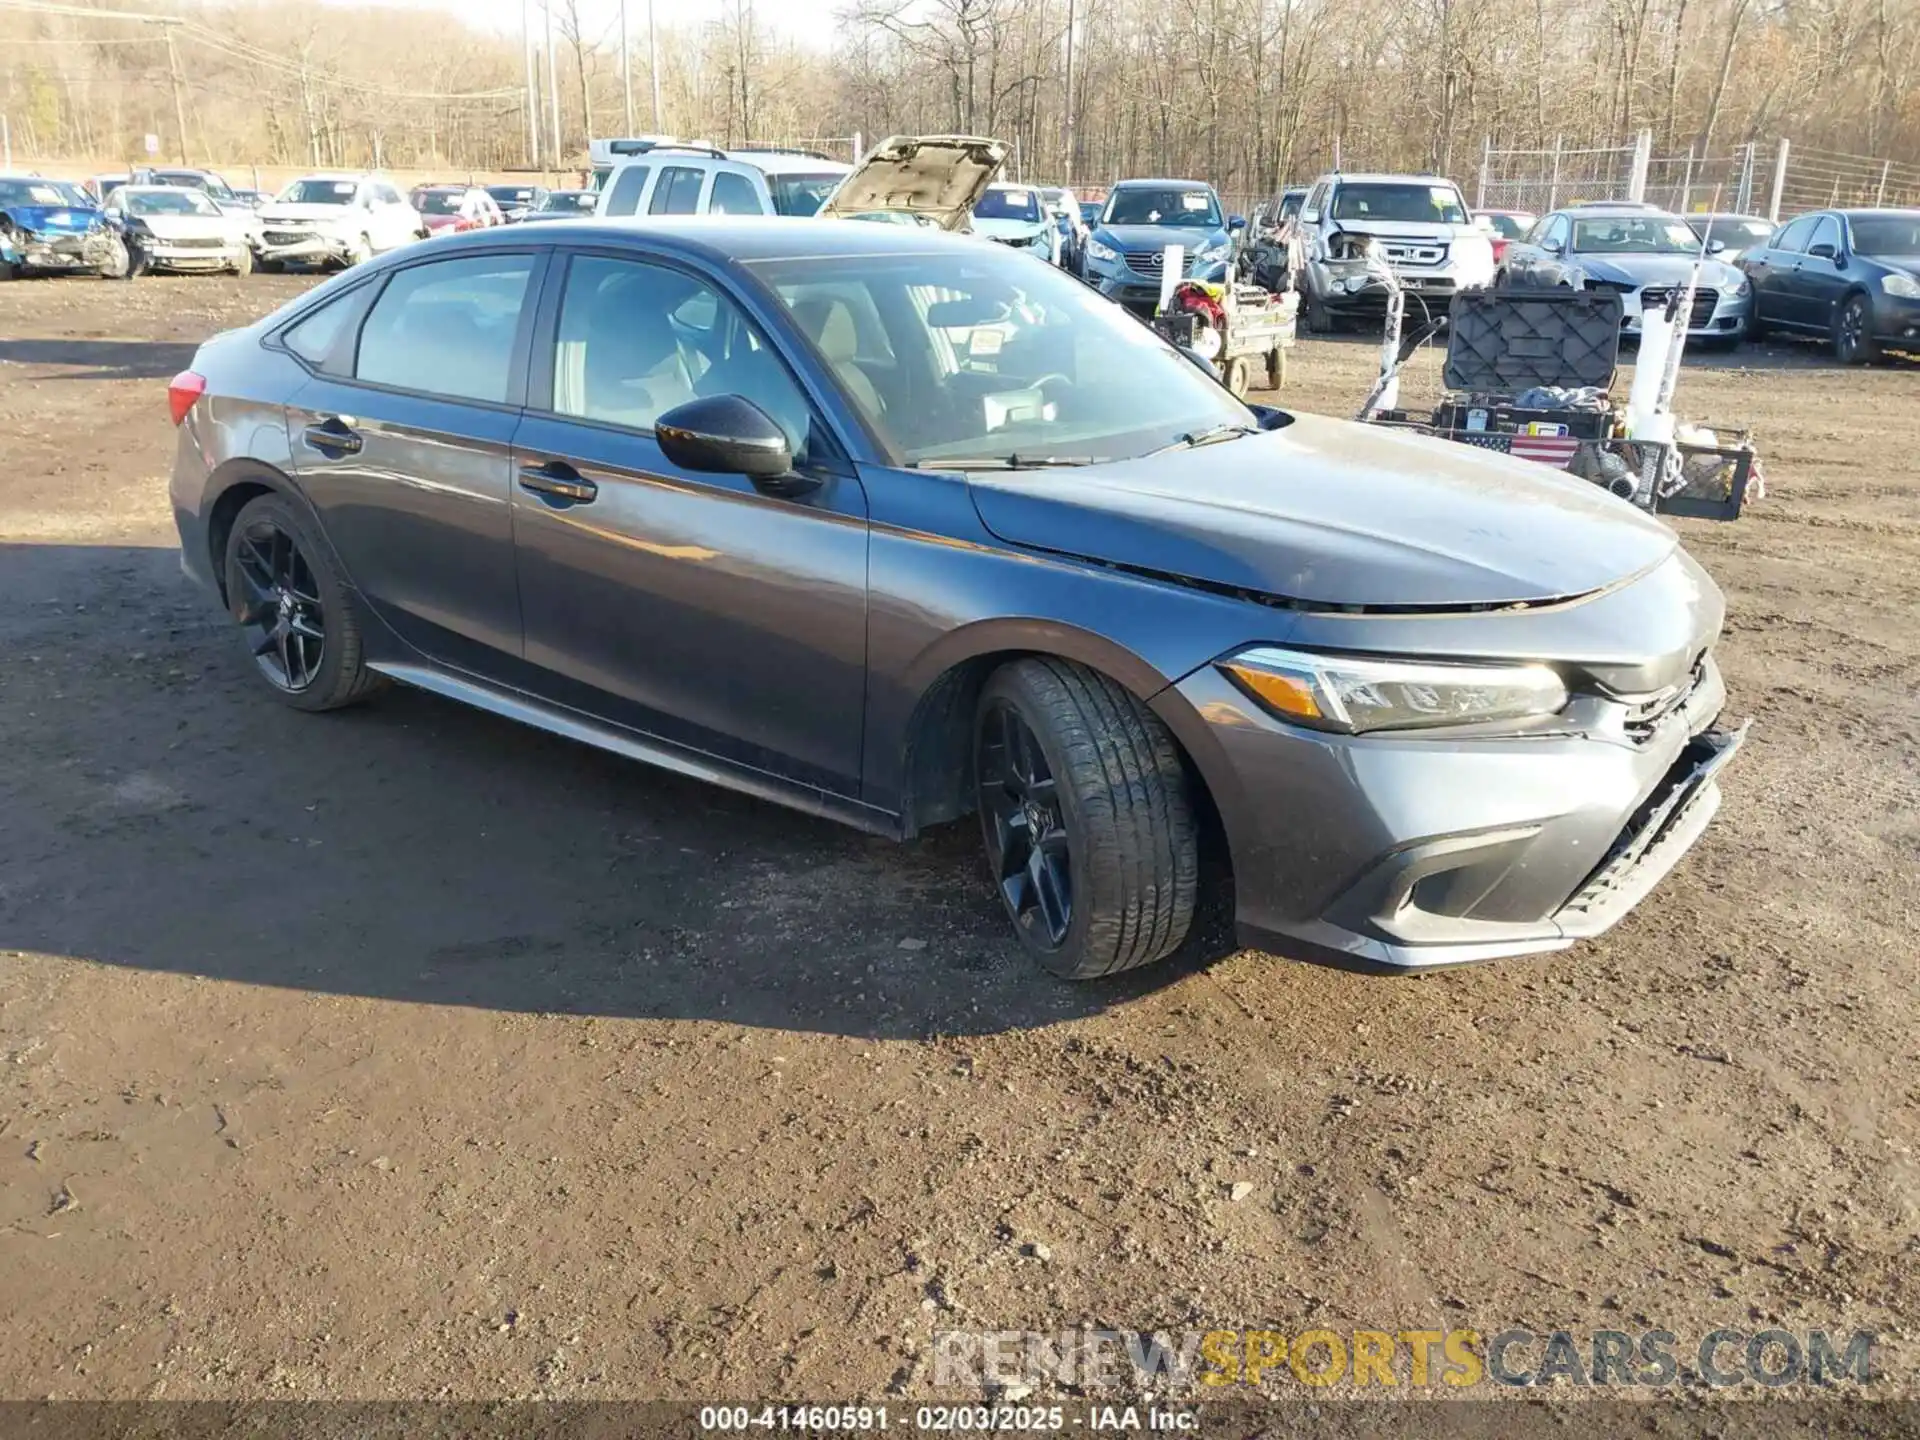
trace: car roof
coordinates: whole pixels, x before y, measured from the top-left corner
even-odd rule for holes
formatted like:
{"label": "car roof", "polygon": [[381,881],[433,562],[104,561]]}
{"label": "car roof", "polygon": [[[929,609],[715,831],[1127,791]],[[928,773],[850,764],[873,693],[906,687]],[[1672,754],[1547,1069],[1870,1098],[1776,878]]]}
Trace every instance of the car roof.
{"label": "car roof", "polygon": [[727,159],[749,164],[769,174],[846,174],[854,171],[852,165],[826,157],[775,151],[758,151],[743,149],[725,152]]}
{"label": "car roof", "polygon": [[1690,221],[1710,221],[1727,220],[1753,222],[1771,225],[1775,224],[1765,216],[1742,212],[1693,212],[1682,217]]}
{"label": "car roof", "polygon": [[1888,217],[1913,218],[1920,215],[1920,207],[1867,207],[1859,208],[1836,209],[1831,212],[1851,219],[1873,217]]}
{"label": "car roof", "polygon": [[[720,266],[730,261],[749,263],[774,259],[834,257],[876,257],[902,253],[938,252],[977,257],[981,249],[978,238],[915,226],[880,225],[864,221],[802,217],[707,215],[584,218],[565,222],[563,236],[540,227],[537,235],[482,230],[434,240],[435,255],[488,244],[518,247],[533,243],[647,247]],[[394,255],[419,253],[397,250]]]}
{"label": "car roof", "polygon": [[1398,183],[1411,182],[1426,185],[1443,185],[1457,189],[1453,181],[1442,175],[1423,172],[1357,172],[1351,173],[1333,172],[1321,178],[1339,183]]}
{"label": "car roof", "polygon": [[1109,192],[1128,188],[1161,187],[1191,188],[1212,190],[1212,186],[1206,182],[1197,180],[1176,178],[1134,178],[1115,182],[1110,188]]}
{"label": "car roof", "polygon": [[1583,205],[1562,207],[1560,213],[1572,218],[1588,218],[1634,216],[1677,220],[1683,218],[1671,212],[1664,211],[1653,205],[1640,202],[1598,202]]}

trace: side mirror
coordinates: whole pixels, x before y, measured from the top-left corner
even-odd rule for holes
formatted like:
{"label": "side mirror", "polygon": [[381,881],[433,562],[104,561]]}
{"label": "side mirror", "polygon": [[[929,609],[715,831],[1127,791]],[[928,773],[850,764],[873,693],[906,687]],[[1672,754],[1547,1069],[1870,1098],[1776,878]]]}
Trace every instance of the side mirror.
{"label": "side mirror", "polygon": [[[786,435],[763,409],[741,396],[730,394],[698,398],[668,410],[654,422],[655,438],[666,458],[680,467],[694,472],[742,475],[760,484],[792,477],[792,455]],[[777,494],[800,493],[766,484]]]}
{"label": "side mirror", "polygon": [[1248,222],[1244,215],[1229,215],[1227,227],[1231,231],[1237,231],[1245,228]]}
{"label": "side mirror", "polygon": [[1559,255],[1564,251],[1561,242],[1553,240],[1546,240],[1541,242],[1540,248],[1548,254]]}
{"label": "side mirror", "polygon": [[1321,213],[1316,209],[1303,209],[1298,216],[1303,223],[1310,225],[1319,223]]}
{"label": "side mirror", "polygon": [[1718,255],[1723,253],[1727,248],[1724,241],[1717,239],[1710,239],[1706,246],[1706,253],[1710,255]]}
{"label": "side mirror", "polygon": [[1836,248],[1829,242],[1819,242],[1809,248],[1808,254],[1815,258],[1836,259]]}

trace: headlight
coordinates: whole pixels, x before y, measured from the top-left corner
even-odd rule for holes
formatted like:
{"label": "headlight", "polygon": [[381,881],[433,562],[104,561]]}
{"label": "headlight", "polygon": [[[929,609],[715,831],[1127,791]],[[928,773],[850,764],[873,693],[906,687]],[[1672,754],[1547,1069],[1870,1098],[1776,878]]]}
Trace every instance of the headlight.
{"label": "headlight", "polygon": [[1050,232],[1044,230],[1035,233],[1026,241],[1027,245],[1031,248],[1045,249],[1050,250],[1052,245],[1052,237]]}
{"label": "headlight", "polygon": [[[1733,298],[1740,298],[1745,296],[1752,290],[1749,280],[1743,276],[1739,279],[1722,284],[1719,288],[1721,295]],[[1920,288],[1915,292],[1920,294]]]}
{"label": "headlight", "polygon": [[1890,274],[1882,278],[1882,289],[1890,296],[1909,299],[1920,299],[1920,279],[1900,274]]}
{"label": "headlight", "polygon": [[1107,261],[1117,261],[1120,257],[1116,250],[1096,238],[1090,237],[1086,244],[1086,250],[1089,257],[1096,260]]}
{"label": "headlight", "polygon": [[1226,259],[1231,251],[1231,242],[1223,241],[1201,249],[1197,254],[1196,259],[1198,263],[1211,263]]}
{"label": "headlight", "polygon": [[1354,733],[1512,720],[1554,714],[1568,702],[1566,686],[1554,670],[1539,664],[1477,665],[1317,654],[1265,647],[1243,651],[1218,667],[1279,718],[1320,729]]}

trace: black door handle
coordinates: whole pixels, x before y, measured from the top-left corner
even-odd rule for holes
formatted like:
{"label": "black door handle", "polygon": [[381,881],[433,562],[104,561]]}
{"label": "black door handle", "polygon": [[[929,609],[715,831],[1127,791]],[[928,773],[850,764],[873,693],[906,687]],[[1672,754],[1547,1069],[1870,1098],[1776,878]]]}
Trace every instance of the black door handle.
{"label": "black door handle", "polygon": [[572,466],[556,461],[537,465],[523,466],[518,473],[521,488],[552,500],[572,504],[591,503],[598,495],[597,485],[579,474]]}
{"label": "black door handle", "polygon": [[363,439],[352,427],[350,421],[342,417],[333,416],[309,425],[303,430],[303,437],[308,446],[331,456],[357,454],[363,447]]}

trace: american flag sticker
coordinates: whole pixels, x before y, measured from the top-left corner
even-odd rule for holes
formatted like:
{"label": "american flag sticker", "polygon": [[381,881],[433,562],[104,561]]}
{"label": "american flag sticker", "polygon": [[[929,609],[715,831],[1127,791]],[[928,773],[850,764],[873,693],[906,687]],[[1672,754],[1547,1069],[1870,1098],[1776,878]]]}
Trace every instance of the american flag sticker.
{"label": "american flag sticker", "polygon": [[1511,438],[1509,453],[1518,458],[1530,460],[1564,469],[1576,455],[1579,441],[1564,435],[1516,435]]}

